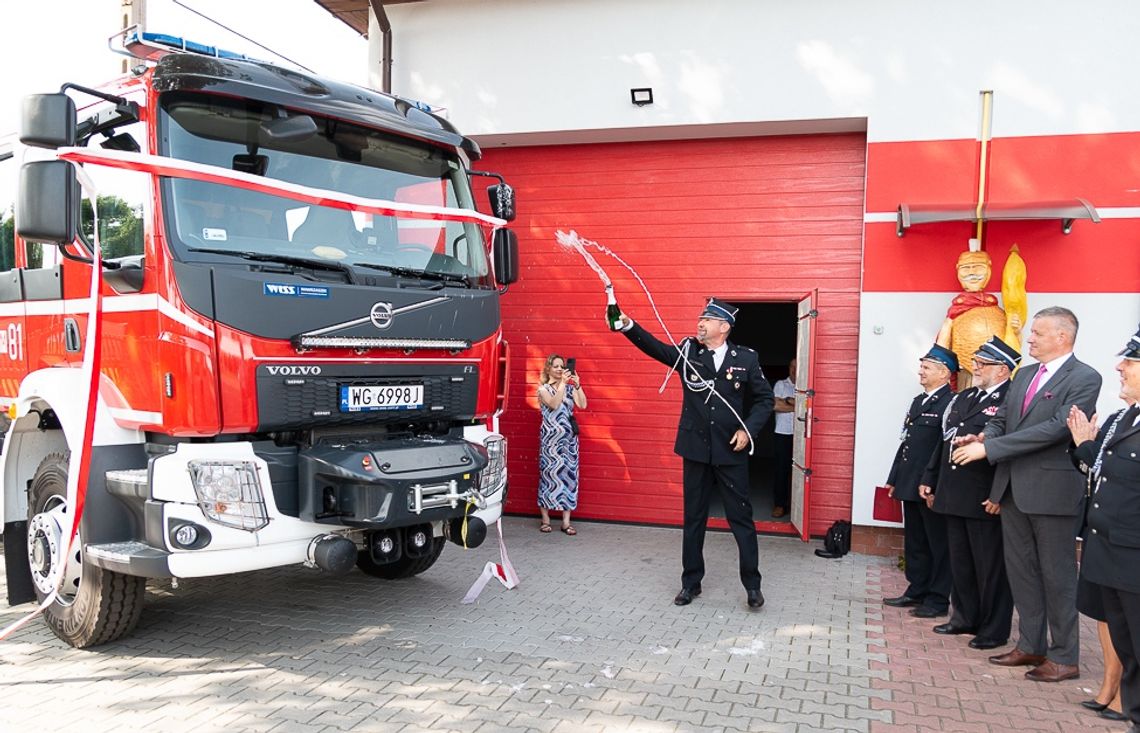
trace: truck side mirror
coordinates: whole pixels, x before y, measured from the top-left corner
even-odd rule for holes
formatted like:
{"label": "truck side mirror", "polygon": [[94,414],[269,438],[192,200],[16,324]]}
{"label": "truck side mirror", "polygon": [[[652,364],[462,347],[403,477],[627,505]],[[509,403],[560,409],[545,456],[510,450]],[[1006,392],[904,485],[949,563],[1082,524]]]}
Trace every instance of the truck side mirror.
{"label": "truck side mirror", "polygon": [[16,233],[25,241],[67,244],[76,240],[78,225],[80,190],[76,174],[72,165],[65,161],[55,160],[32,162],[22,165],[19,176],[19,194],[16,212]]}
{"label": "truck side mirror", "polygon": [[20,141],[26,145],[52,149],[74,146],[76,142],[76,133],[77,119],[75,103],[70,97],[62,93],[28,95],[24,98],[22,107]]}
{"label": "truck side mirror", "polygon": [[503,285],[509,285],[517,281],[519,276],[518,249],[518,237],[512,230],[504,228],[494,231],[492,246],[492,254],[496,280]]}
{"label": "truck side mirror", "polygon": [[515,196],[513,188],[505,183],[500,183],[488,187],[487,191],[493,216],[509,222],[515,220],[516,216]]}

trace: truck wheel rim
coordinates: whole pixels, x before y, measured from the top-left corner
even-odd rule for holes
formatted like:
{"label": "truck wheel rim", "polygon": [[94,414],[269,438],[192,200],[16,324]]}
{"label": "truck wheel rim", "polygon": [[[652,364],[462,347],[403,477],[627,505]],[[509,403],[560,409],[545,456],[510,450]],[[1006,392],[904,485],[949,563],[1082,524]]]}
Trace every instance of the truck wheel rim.
{"label": "truck wheel rim", "polygon": [[[62,563],[56,561],[62,544],[66,541],[64,527],[70,527],[66,501],[63,497],[54,496],[49,499],[42,512],[32,517],[28,530],[28,555],[32,580],[37,589],[45,596],[51,593],[57,586]],[[57,601],[67,606],[73,602],[80,585],[82,571],[81,538],[77,536],[73,546],[73,556],[66,566],[65,574]]]}

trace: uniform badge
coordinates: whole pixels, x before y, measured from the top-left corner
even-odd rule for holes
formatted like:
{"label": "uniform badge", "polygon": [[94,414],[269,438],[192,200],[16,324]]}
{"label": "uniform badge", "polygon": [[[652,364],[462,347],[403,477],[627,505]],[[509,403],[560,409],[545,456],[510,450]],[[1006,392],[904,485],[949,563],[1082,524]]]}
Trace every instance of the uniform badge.
{"label": "uniform badge", "polygon": [[734,384],[734,388],[738,390],[741,389],[741,382],[737,381]]}
{"label": "uniform badge", "polygon": [[729,371],[727,371],[725,375],[725,379],[731,381],[732,379],[732,373],[730,369]]}
{"label": "uniform badge", "polygon": [[995,416],[999,409],[998,405],[993,405],[988,407],[983,410],[983,414],[989,417]]}

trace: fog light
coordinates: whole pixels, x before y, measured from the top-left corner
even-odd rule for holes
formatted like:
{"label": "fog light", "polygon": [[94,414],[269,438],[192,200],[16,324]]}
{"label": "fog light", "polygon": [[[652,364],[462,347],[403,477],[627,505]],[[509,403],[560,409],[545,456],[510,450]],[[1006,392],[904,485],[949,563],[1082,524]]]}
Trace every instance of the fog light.
{"label": "fog light", "polygon": [[269,520],[258,474],[257,465],[250,461],[215,461],[193,460],[188,463],[188,468],[200,508],[206,517],[219,524],[249,531],[255,531],[266,526]]}
{"label": "fog light", "polygon": [[380,565],[397,561],[402,557],[401,536],[398,529],[376,531],[368,538],[367,545],[372,559]]}
{"label": "fog light", "polygon": [[197,528],[192,525],[187,524],[179,526],[175,531],[174,538],[176,543],[184,547],[192,545],[197,541],[199,536]]}
{"label": "fog light", "polygon": [[412,534],[412,544],[418,549],[422,549],[428,543],[428,538],[425,532],[420,529]]}

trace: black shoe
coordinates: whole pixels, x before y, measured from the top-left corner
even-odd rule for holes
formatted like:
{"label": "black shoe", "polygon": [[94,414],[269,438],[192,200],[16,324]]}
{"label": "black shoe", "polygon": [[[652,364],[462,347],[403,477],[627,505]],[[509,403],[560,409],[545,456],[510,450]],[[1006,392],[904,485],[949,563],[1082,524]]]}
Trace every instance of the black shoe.
{"label": "black shoe", "polygon": [[898,607],[919,606],[921,602],[920,599],[909,597],[904,594],[897,597],[883,599],[882,604],[893,607]]}
{"label": "black shoe", "polygon": [[938,609],[925,606],[919,606],[909,611],[910,615],[919,618],[935,618],[948,615],[948,609]]}
{"label": "black shoe", "polygon": [[957,626],[950,622],[948,622],[936,626],[932,629],[936,634],[952,635],[976,634],[977,630],[970,627]]}
{"label": "black shoe", "polygon": [[1085,708],[1094,712],[1099,712],[1106,709],[1109,705],[1106,703],[1101,703],[1094,698],[1080,702],[1080,705]]}
{"label": "black shoe", "polygon": [[1098,716],[1105,719],[1120,722],[1127,721],[1130,719],[1125,715],[1123,714],[1106,707],[1106,708],[1098,712]]}
{"label": "black shoe", "polygon": [[747,604],[750,609],[759,609],[764,605],[765,601],[760,589],[749,589],[746,591],[747,599]]}
{"label": "black shoe", "polygon": [[985,650],[994,649],[1003,646],[1008,643],[1008,640],[1001,640],[985,639],[978,637],[976,637],[968,643],[968,647],[979,650]]}
{"label": "black shoe", "polygon": [[682,588],[681,590],[674,599],[674,605],[681,606],[687,605],[691,603],[693,599],[701,594],[701,586],[697,586],[692,588]]}

